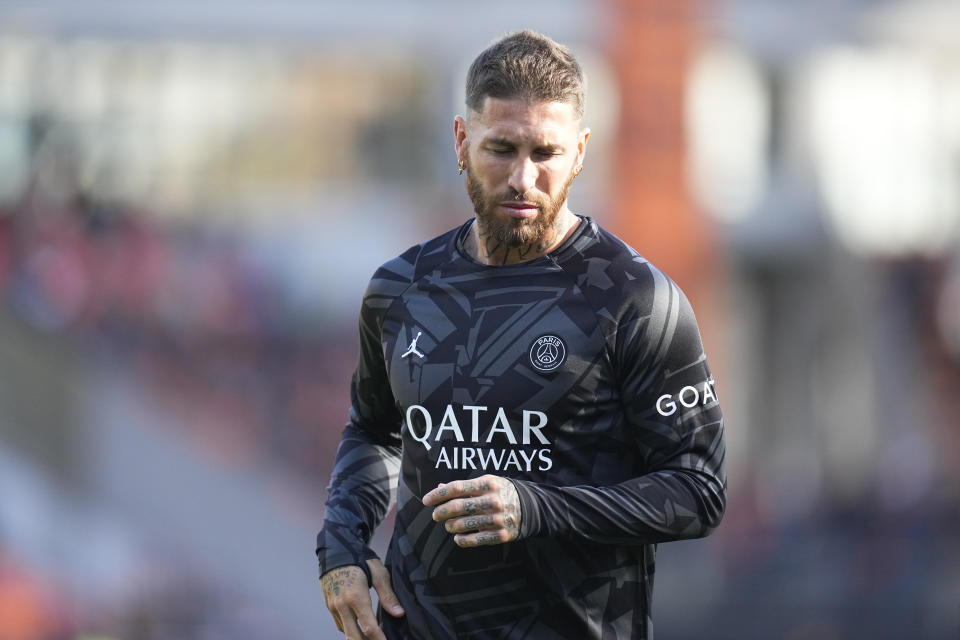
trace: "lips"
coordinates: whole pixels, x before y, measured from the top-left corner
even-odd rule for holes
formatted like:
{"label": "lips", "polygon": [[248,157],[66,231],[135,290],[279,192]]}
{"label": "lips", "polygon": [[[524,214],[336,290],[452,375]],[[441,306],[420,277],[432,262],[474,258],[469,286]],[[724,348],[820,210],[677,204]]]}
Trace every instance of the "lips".
{"label": "lips", "polygon": [[537,204],[531,202],[521,201],[502,202],[500,206],[511,216],[518,218],[527,218],[535,216],[539,213],[539,208]]}

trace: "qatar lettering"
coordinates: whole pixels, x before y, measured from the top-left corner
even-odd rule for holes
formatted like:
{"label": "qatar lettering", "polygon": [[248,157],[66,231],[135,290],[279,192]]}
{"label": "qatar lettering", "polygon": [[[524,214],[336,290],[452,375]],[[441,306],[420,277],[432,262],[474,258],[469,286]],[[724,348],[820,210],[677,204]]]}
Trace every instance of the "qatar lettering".
{"label": "qatar lettering", "polygon": [[492,409],[485,406],[448,404],[438,423],[426,407],[414,404],[406,408],[406,432],[427,451],[439,445],[435,467],[453,470],[516,471],[521,472],[546,471],[553,467],[549,447],[551,443],[543,432],[549,419],[543,411],[523,410],[519,422],[512,423],[503,407]]}

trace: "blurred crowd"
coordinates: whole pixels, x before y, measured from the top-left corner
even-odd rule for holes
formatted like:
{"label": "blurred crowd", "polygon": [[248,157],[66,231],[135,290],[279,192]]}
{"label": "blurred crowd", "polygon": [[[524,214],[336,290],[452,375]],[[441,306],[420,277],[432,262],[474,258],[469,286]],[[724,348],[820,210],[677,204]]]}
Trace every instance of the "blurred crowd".
{"label": "blurred crowd", "polygon": [[337,438],[317,428],[318,417],[344,411],[346,384],[341,372],[353,366],[352,331],[343,326],[312,326],[290,308],[278,283],[249,259],[249,249],[223,229],[162,228],[139,212],[105,209],[80,198],[68,204],[50,208],[32,203],[0,216],[0,290],[6,311],[38,331],[66,335],[90,357],[119,359],[162,403],[182,407],[191,418],[182,426],[200,441],[211,440],[211,454],[225,457],[237,464],[255,464],[261,455],[279,461],[312,484],[322,479],[328,451]]}
{"label": "blurred crowd", "polygon": [[[168,425],[213,465],[254,473],[264,469],[290,476],[289,481],[320,494],[340,432],[329,424],[330,416],[346,416],[348,374],[354,362],[354,332],[349,323],[316,325],[292,309],[275,277],[253,263],[243,240],[223,229],[160,227],[144,212],[105,207],[80,197],[64,203],[51,203],[39,189],[0,214],[0,315],[31,335],[60,344],[81,363],[80,371],[103,367],[120,372],[155,405],[174,409],[181,419]],[[83,587],[36,568],[5,551],[3,516],[0,512],[0,640],[59,640],[273,638],[277,627],[258,628],[254,614],[245,615],[239,594],[226,595],[175,553],[160,567],[150,551],[140,550],[132,574],[136,584],[111,593],[112,601],[83,591]],[[309,566],[309,542],[304,543],[304,566]],[[17,332],[5,331],[3,340],[16,339]],[[110,397],[97,397],[94,402],[112,402]]]}

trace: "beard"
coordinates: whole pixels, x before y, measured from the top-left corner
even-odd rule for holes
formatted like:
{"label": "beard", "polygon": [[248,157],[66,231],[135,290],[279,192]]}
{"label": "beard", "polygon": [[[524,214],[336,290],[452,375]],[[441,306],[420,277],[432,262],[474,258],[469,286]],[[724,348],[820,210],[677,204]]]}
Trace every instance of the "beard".
{"label": "beard", "polygon": [[[467,191],[474,208],[478,224],[506,247],[517,248],[534,244],[545,245],[550,230],[567,199],[572,182],[575,177],[572,169],[564,185],[555,197],[525,197],[511,188],[506,192],[490,195],[476,178],[467,164]],[[516,218],[506,215],[498,210],[499,203],[516,200],[519,195],[524,200],[535,204],[539,212],[532,219]]]}

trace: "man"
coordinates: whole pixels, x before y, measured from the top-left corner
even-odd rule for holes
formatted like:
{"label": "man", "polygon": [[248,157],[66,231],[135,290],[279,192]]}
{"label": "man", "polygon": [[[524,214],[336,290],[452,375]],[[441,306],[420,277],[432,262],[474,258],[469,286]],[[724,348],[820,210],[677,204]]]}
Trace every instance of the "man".
{"label": "man", "polygon": [[[707,535],[719,522],[725,505],[723,421],[692,310],[678,287],[619,239],[567,208],[567,192],[582,168],[590,130],[581,127],[585,80],[571,52],[546,37],[526,30],[501,39],[479,55],[468,71],[465,114],[454,121],[455,148],[476,216],[461,227],[410,249],[375,272],[365,295],[360,318],[361,353],[352,384],[352,408],[337,456],[318,548],[323,594],[338,627],[349,638],[524,638],[647,638],[652,634],[650,612],[655,543]],[[372,532],[391,506],[395,486],[397,515],[385,567],[367,545]],[[375,617],[369,590],[376,590],[383,612]]]}

